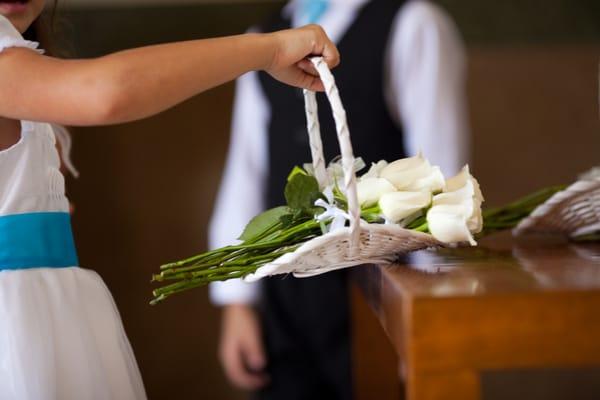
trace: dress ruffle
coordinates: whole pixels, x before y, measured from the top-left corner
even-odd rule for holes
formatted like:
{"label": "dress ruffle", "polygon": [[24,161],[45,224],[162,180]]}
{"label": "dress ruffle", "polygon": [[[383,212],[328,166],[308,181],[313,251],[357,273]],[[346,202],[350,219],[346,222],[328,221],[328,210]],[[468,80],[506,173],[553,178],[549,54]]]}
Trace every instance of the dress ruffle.
{"label": "dress ruffle", "polygon": [[44,400],[146,400],[146,395],[136,361],[122,325],[120,317],[111,295],[98,274],[85,268],[42,268],[24,271],[0,271],[0,399]]}
{"label": "dress ruffle", "polygon": [[32,41],[25,40],[22,36],[12,24],[4,15],[0,15],[0,53],[6,49],[15,47],[28,48],[32,50],[36,51],[41,54],[45,51],[38,49],[40,43]]}
{"label": "dress ruffle", "polygon": [[44,52],[44,50],[38,48],[40,43],[21,39],[9,37],[0,37],[0,52],[1,52],[9,48],[19,47],[24,48],[28,48],[34,50],[42,55]]}

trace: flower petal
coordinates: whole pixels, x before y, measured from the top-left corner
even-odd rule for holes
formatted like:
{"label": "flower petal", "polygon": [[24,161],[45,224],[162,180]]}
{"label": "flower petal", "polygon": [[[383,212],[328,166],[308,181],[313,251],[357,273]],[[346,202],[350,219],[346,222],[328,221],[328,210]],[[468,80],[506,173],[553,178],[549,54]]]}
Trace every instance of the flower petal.
{"label": "flower petal", "polygon": [[466,185],[469,180],[472,184],[474,189],[474,194],[476,198],[483,202],[484,200],[478,181],[470,174],[469,166],[465,165],[459,173],[453,177],[448,179],[445,186],[445,191],[449,192],[457,190],[462,187]]}
{"label": "flower petal", "polygon": [[472,245],[476,244],[471,234],[480,232],[483,228],[483,221],[481,209],[483,198],[478,182],[470,173],[467,165],[457,175],[447,180],[443,193],[434,196],[431,209],[428,211],[427,218],[430,233],[439,240],[448,243],[469,241]]}
{"label": "flower petal", "polygon": [[442,190],[444,186],[444,178],[439,167],[433,166],[420,154],[416,156],[395,161],[381,170],[380,176],[390,181],[398,190],[407,191],[420,191],[425,190],[433,192]]}
{"label": "flower petal", "polygon": [[396,222],[409,217],[427,207],[431,204],[431,193],[427,192],[390,192],[382,195],[379,201],[379,206],[385,218],[390,221]]}
{"label": "flower petal", "polygon": [[418,179],[411,184],[406,187],[405,190],[415,191],[420,190],[418,191],[426,190],[432,192],[438,192],[443,190],[445,186],[445,180],[440,168],[436,166],[432,166],[429,170],[426,175]]}
{"label": "flower petal", "polygon": [[376,163],[372,163],[372,164],[368,172],[361,176],[361,179],[372,178],[379,178],[380,176],[381,171],[388,165],[388,162],[384,160],[380,160],[380,161]]}
{"label": "flower petal", "polygon": [[358,200],[360,205],[364,207],[369,207],[376,204],[383,194],[396,191],[395,187],[388,181],[382,178],[366,178],[368,179],[363,179],[357,183]]}
{"label": "flower petal", "polygon": [[439,205],[431,208],[427,214],[427,220],[430,233],[438,240],[445,243],[451,243],[468,242],[472,245],[477,245],[467,225],[467,220],[464,215],[461,205]]}

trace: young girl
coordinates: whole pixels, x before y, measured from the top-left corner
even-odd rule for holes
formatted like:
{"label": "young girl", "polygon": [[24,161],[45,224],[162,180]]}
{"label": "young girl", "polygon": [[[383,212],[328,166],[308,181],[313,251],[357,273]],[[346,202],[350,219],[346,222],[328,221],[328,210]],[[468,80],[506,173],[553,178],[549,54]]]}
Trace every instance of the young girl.
{"label": "young girl", "polygon": [[247,35],[153,46],[122,52],[92,60],[61,60],[41,55],[36,43],[24,40],[22,34],[41,13],[46,0],[0,0],[0,399],[38,400],[43,399],[145,399],[145,392],[135,359],[110,293],[96,273],[79,267],[71,231],[63,177],[59,171],[59,158],[55,148],[55,135],[50,124],[89,125],[118,123],[143,118],[160,112],[200,92],[232,79],[250,70],[265,70],[278,80],[295,86],[318,90],[323,87],[305,57],[312,54],[323,55],[332,68],[339,62],[337,50],[320,28],[314,26],[262,35]]}

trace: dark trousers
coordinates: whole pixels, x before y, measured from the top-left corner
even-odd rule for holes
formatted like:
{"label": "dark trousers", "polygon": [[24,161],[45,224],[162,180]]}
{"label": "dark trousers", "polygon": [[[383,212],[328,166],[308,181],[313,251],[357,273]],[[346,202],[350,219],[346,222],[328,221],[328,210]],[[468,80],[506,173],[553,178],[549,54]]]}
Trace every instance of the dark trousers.
{"label": "dark trousers", "polygon": [[268,363],[267,370],[272,382],[267,387],[256,394],[256,398],[264,400],[352,400],[353,385],[351,367],[350,316],[347,271],[336,271],[315,277],[298,279],[291,276],[267,278],[263,283],[263,301],[261,307],[261,312]]}

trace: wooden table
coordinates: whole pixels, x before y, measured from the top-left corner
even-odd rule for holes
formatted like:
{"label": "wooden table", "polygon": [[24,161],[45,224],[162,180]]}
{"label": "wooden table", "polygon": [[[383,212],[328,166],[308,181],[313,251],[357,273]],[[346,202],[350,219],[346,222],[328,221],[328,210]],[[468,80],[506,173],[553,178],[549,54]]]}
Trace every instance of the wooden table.
{"label": "wooden table", "polygon": [[561,241],[539,240],[515,241],[508,234],[483,239],[478,247],[419,252],[400,265],[355,268],[363,290],[398,354],[409,400],[459,399],[464,400],[481,399],[481,376],[481,371],[528,368],[587,367],[600,366],[600,244],[574,244]]}

